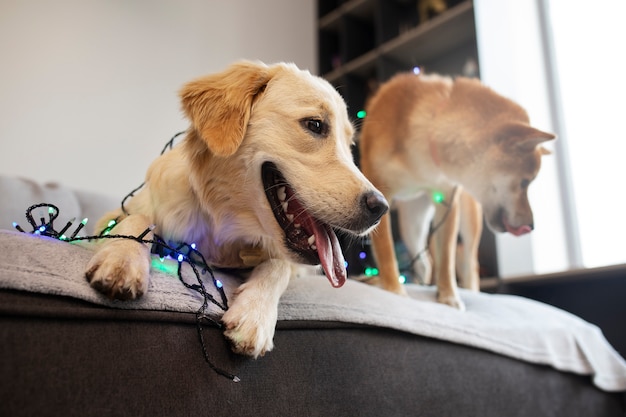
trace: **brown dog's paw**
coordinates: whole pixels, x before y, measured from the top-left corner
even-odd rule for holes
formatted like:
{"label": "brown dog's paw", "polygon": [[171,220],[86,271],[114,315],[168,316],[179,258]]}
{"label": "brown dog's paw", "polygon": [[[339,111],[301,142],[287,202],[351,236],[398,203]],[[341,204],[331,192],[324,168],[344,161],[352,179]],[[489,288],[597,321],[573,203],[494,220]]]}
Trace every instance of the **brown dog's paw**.
{"label": "brown dog's paw", "polygon": [[446,295],[442,295],[440,292],[437,296],[437,302],[448,305],[461,311],[466,311],[465,305],[458,295],[452,294]]}
{"label": "brown dog's paw", "polygon": [[95,253],[88,264],[85,275],[91,286],[111,299],[129,300],[138,298],[148,290],[149,270],[149,256],[146,256],[146,250],[141,243],[129,241],[118,241],[109,243]]}
{"label": "brown dog's paw", "polygon": [[403,284],[398,281],[394,280],[388,280],[380,279],[380,286],[387,291],[394,293],[401,296],[408,297],[408,294]]}

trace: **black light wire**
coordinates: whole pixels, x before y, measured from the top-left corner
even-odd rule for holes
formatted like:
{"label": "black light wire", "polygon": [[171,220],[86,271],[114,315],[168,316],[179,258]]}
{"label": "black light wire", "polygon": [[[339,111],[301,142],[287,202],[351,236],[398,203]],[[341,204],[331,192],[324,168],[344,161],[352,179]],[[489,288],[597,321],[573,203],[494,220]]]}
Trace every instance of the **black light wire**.
{"label": "black light wire", "polygon": [[[423,256],[429,251],[428,247],[428,243],[430,239],[439,228],[444,224],[448,217],[450,212],[452,202],[453,202],[459,187],[457,184],[454,188],[450,199],[451,203],[446,203],[445,200],[438,204],[442,204],[447,208],[444,214],[437,224],[431,227],[425,247],[418,252],[409,262],[399,269],[402,271],[411,270],[414,264]],[[425,277],[417,276],[418,280],[423,283]]]}
{"label": "black light wire", "polygon": [[[134,196],[136,192],[143,188],[146,182],[142,182],[139,186],[134,189],[128,194],[124,198],[121,203],[121,208],[124,214],[128,215],[129,214],[125,206],[125,202],[130,198]],[[187,131],[180,131],[173,136],[165,145],[160,154],[163,155],[168,149],[170,150],[173,148],[175,139]]]}

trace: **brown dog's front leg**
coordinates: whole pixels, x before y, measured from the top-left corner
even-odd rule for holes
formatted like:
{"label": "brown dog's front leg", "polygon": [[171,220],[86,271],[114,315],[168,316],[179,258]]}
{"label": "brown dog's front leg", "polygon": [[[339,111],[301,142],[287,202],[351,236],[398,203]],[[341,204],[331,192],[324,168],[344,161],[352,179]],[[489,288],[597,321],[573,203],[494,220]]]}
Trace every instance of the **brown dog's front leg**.
{"label": "brown dog's front leg", "polygon": [[434,276],[437,282],[438,294],[437,298],[439,302],[463,310],[465,307],[458,293],[455,270],[456,262],[455,258],[456,252],[457,239],[459,228],[459,191],[452,195],[450,202],[446,205],[437,205],[434,221],[436,228],[432,237],[433,241],[431,247],[433,251],[434,265]]}
{"label": "brown dog's front leg", "polygon": [[[137,298],[146,292],[148,288],[150,261],[150,249],[147,244],[141,243],[131,239],[121,238],[102,239],[102,240],[87,266],[85,275],[91,286],[111,298],[124,300]],[[138,237],[151,226],[148,218],[143,215],[134,214],[126,217],[117,224],[111,234]],[[152,239],[152,231],[144,236],[144,239]]]}
{"label": "brown dog's front leg", "polygon": [[480,282],[478,254],[482,231],[483,220],[482,207],[475,199],[466,192],[462,192],[460,198],[460,223],[459,230],[462,241],[462,246],[457,253],[457,270],[459,285],[463,288],[469,289],[476,291],[480,291]]}
{"label": "brown dog's front leg", "polygon": [[388,213],[381,218],[381,222],[371,234],[371,238],[373,251],[377,264],[382,287],[387,290],[402,295],[407,295],[406,290],[399,281],[399,270],[395,252],[391,224],[391,215]]}

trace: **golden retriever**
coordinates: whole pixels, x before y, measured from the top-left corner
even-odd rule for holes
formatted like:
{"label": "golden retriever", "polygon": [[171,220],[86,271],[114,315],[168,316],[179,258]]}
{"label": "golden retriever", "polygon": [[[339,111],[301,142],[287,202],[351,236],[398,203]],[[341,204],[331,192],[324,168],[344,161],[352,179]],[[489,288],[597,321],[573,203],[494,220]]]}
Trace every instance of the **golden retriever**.
{"label": "golden retriever", "polygon": [[[111,218],[120,218],[114,233],[137,236],[152,224],[159,236],[173,241],[194,242],[209,264],[220,267],[252,269],[248,279],[240,286],[222,320],[235,352],[257,357],[272,349],[278,302],[298,264],[320,264],[333,287],[341,287],[347,278],[344,260],[335,230],[360,235],[367,233],[388,209],[386,200],[355,166],[352,155],[353,127],[348,117],[345,102],[329,83],[291,64],[266,65],[258,62],[243,61],[232,65],[223,72],[197,79],[185,85],[180,92],[182,107],[191,124],[182,142],[155,160],[148,169],[145,185],[127,206],[128,215],[120,209],[105,216],[99,224],[101,230]],[[87,266],[86,276],[92,286],[112,298],[133,299],[147,292],[150,266],[150,247],[132,240],[108,239],[101,244]]]}
{"label": "golden retriever", "polygon": [[[517,236],[533,230],[533,215],[527,195],[528,187],[538,173],[541,163],[541,156],[547,152],[540,144],[556,137],[530,126],[527,113],[521,106],[495,92],[474,79],[403,73],[383,84],[368,104],[360,138],[361,169],[368,179],[391,201],[398,205],[406,240],[414,240],[413,256],[419,246],[425,247],[428,230],[431,220],[436,229],[433,236],[434,273],[440,302],[462,309],[464,305],[458,294],[455,273],[455,254],[460,223],[469,255],[475,257],[482,222],[481,205],[488,226],[495,232],[508,232]],[[386,214],[372,237],[373,250],[380,274],[380,281],[385,289],[401,294],[406,292],[398,280],[399,272],[392,239],[390,216]],[[467,266],[468,283],[476,290],[478,280],[476,259]],[[430,196],[436,192],[445,195],[444,204],[434,204]],[[460,217],[461,198],[466,216]]]}

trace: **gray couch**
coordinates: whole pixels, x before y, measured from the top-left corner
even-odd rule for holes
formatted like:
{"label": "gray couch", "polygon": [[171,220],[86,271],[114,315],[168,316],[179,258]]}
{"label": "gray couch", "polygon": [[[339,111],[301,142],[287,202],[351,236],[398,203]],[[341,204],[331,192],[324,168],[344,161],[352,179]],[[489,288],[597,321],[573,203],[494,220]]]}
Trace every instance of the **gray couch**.
{"label": "gray couch", "polygon": [[[20,179],[0,177],[0,230],[0,260],[0,416],[56,415],[61,416],[190,416],[194,415],[289,416],[623,416],[626,385],[626,365],[594,326],[560,310],[518,297],[462,292],[469,311],[462,313],[434,303],[434,289],[408,286],[411,298],[402,298],[352,280],[341,289],[331,289],[325,279],[307,275],[294,280],[281,300],[274,350],[258,361],[232,354],[218,327],[205,320],[200,328],[209,360],[216,366],[241,378],[238,384],[213,371],[204,360],[195,314],[201,301],[172,275],[154,271],[149,292],[139,302],[111,302],[90,288],[81,275],[90,249],[14,230],[12,222],[18,222],[29,233],[23,211],[32,204],[46,202],[59,206],[61,224],[73,217],[94,219],[120,202],[59,186],[44,186]],[[230,289],[240,278],[222,273],[220,277]],[[219,309],[209,311],[219,320]]]}

